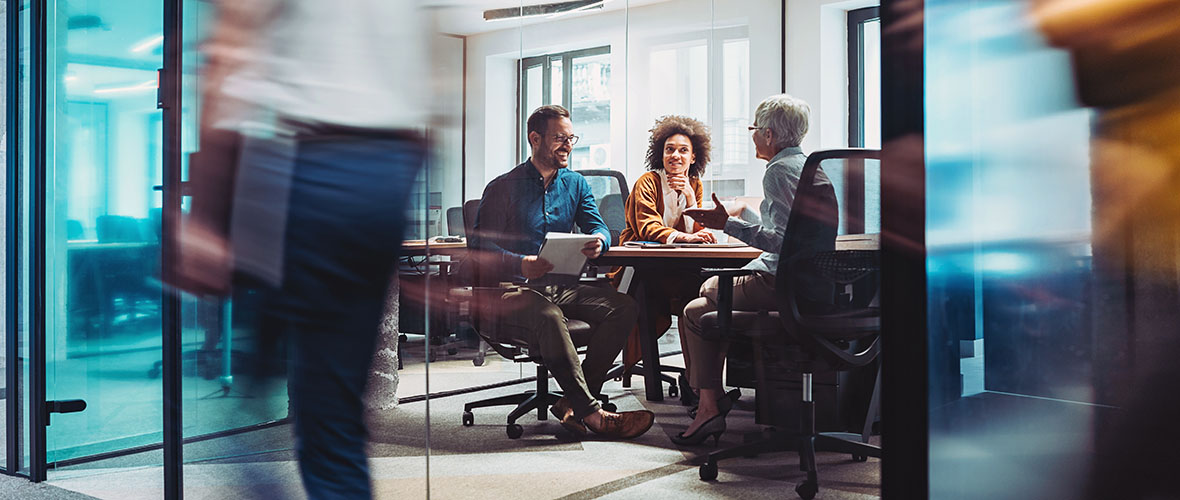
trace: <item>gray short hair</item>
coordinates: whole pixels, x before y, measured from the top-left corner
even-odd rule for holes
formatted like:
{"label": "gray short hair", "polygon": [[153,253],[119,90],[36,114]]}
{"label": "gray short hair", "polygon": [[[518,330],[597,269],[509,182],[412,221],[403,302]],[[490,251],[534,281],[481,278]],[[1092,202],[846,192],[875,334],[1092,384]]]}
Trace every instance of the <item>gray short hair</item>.
{"label": "gray short hair", "polygon": [[810,106],[804,101],[787,94],[779,94],[767,98],[760,103],[755,112],[755,122],[757,126],[771,129],[775,140],[774,149],[799,146],[809,129]]}

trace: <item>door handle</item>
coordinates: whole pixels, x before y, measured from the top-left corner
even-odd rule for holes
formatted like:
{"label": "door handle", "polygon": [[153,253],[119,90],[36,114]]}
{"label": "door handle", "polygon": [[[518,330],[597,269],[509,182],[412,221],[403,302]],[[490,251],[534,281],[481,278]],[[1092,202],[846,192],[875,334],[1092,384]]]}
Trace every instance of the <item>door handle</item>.
{"label": "door handle", "polygon": [[80,412],[86,409],[87,405],[85,401],[80,399],[73,399],[71,400],[52,400],[46,402],[46,413],[45,418],[46,426],[50,426],[50,415],[53,413],[69,413]]}

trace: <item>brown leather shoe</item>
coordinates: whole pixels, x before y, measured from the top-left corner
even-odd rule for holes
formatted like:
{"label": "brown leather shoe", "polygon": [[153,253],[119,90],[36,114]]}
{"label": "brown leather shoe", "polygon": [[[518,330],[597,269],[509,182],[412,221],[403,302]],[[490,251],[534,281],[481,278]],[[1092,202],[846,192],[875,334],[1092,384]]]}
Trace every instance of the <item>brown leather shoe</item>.
{"label": "brown leather shoe", "polygon": [[558,419],[562,426],[576,436],[581,437],[588,435],[588,431],[586,427],[580,420],[576,418],[573,410],[566,398],[562,397],[557,400],[550,408],[550,412]]}
{"label": "brown leather shoe", "polygon": [[629,439],[642,435],[650,429],[654,422],[654,413],[646,410],[615,413],[609,412],[603,412],[603,423],[601,428],[597,428],[587,425],[588,428],[598,434],[614,438]]}

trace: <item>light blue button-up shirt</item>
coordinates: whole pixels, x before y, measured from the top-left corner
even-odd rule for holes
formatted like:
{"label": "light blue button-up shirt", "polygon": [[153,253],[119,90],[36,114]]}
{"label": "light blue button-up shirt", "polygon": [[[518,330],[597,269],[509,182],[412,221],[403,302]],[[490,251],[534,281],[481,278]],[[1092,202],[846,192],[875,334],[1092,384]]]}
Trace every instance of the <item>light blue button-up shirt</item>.
{"label": "light blue button-up shirt", "polygon": [[[729,217],[724,229],[725,233],[732,236],[753,247],[764,250],[759,257],[747,264],[744,268],[773,274],[777,272],[784,233],[789,219],[791,210],[806,158],[800,147],[788,147],[780,151],[768,164],[762,181],[764,198],[760,206],[761,216],[761,224],[754,224],[735,217]],[[813,185],[818,186],[832,184],[821,168],[817,170]]]}

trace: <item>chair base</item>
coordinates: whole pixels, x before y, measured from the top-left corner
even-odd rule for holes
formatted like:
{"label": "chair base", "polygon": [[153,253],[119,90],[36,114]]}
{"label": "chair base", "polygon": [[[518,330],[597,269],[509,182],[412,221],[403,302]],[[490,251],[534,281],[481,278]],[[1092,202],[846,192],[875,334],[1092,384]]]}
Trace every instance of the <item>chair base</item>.
{"label": "chair base", "polygon": [[[506,430],[509,439],[517,439],[523,435],[523,427],[515,423],[518,419],[536,409],[538,422],[548,420],[548,408],[563,396],[561,392],[549,391],[548,372],[544,366],[537,365],[536,389],[525,392],[470,402],[465,404],[462,420],[463,426],[470,426],[474,425],[473,409],[486,407],[512,405],[517,406],[507,415]],[[604,410],[614,411],[615,407],[604,394],[598,396]]]}
{"label": "chair base", "polygon": [[[640,362],[627,369],[621,364],[617,365],[608,372],[607,379],[621,379],[623,388],[629,388],[633,385],[631,380],[632,376],[647,376],[647,371],[642,362]],[[667,373],[685,374],[684,368],[666,365],[659,365],[659,376],[660,380],[669,384],[668,393],[669,397],[679,397],[682,395],[679,388],[678,379]]]}
{"label": "chair base", "polygon": [[803,499],[811,499],[818,491],[818,481],[815,454],[819,452],[849,453],[854,461],[863,462],[869,457],[881,458],[881,447],[859,441],[862,437],[858,434],[835,432],[816,433],[810,435],[777,431],[773,431],[769,437],[709,454],[706,461],[699,469],[700,478],[707,481],[716,479],[718,472],[718,461],[736,457],[752,457],[768,453],[788,451],[797,452],[800,458],[800,470],[807,472],[807,479],[795,489]]}

